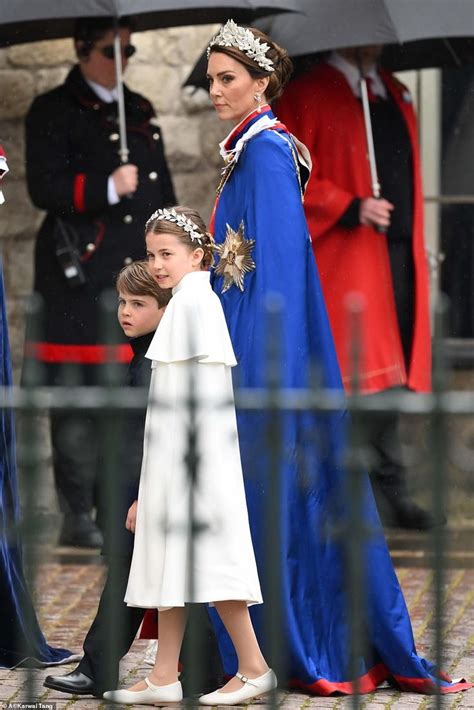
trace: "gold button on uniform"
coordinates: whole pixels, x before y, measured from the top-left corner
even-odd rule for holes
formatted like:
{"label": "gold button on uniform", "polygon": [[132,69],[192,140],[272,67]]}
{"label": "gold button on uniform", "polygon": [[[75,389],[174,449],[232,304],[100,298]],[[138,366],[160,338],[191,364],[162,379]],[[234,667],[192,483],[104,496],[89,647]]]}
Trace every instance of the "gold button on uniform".
{"label": "gold button on uniform", "polygon": [[158,177],[158,173],[155,171],[151,171],[148,176],[151,181],[156,181]]}
{"label": "gold button on uniform", "polygon": [[153,139],[157,141],[158,140],[160,139],[160,134],[158,132],[154,132],[153,135]]}
{"label": "gold button on uniform", "polygon": [[133,221],[133,216],[128,214],[123,217],[123,222],[126,224],[131,224]]}
{"label": "gold button on uniform", "polygon": [[86,251],[90,252],[94,252],[96,248],[96,245],[93,243],[88,243],[86,246]]}
{"label": "gold button on uniform", "polygon": [[109,140],[113,142],[114,142],[118,141],[120,137],[118,133],[111,133],[109,136]]}

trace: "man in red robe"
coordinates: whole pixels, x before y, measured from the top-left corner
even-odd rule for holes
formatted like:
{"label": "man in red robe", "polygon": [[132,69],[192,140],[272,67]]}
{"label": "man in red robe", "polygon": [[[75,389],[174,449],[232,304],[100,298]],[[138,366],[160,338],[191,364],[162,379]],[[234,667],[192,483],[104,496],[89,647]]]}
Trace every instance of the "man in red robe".
{"label": "man in red robe", "polygon": [[[403,387],[422,392],[430,391],[431,358],[428,273],[423,231],[423,202],[416,120],[409,91],[390,74],[376,67],[382,47],[372,46],[334,51],[327,59],[290,83],[276,109],[277,116],[309,149],[313,162],[313,173],[305,196],[305,208],[344,383],[350,389],[352,370],[348,301],[356,293],[363,306],[359,382],[361,392],[370,395],[391,388]],[[368,425],[368,438],[377,455],[377,463],[372,473],[390,515],[390,522],[409,528],[426,528],[432,525],[431,517],[409,499],[398,433],[398,415],[374,416]],[[361,69],[367,79],[376,156],[383,197],[378,200],[373,197],[359,81]]]}

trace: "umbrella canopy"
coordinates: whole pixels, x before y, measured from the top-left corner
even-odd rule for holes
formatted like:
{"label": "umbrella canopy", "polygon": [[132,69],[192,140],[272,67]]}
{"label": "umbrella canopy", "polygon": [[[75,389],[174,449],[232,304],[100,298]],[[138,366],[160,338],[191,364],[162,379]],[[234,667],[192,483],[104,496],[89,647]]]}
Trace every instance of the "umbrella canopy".
{"label": "umbrella canopy", "polygon": [[120,17],[132,14],[136,21],[137,31],[181,25],[203,24],[226,21],[231,15],[237,22],[245,22],[271,13],[297,9],[300,0],[0,0],[0,48],[13,44],[72,36],[74,20],[78,17]]}
{"label": "umbrella canopy", "polygon": [[[294,61],[296,70],[317,59],[322,53],[335,48],[380,44],[387,45],[384,50],[383,65],[392,70],[416,69],[430,67],[453,67],[474,61],[474,0],[298,0],[298,12],[285,16],[280,14],[256,20],[254,24],[287,50]],[[205,76],[207,61],[203,55],[186,81],[186,85],[197,86],[206,86]]]}
{"label": "umbrella canopy", "polygon": [[387,50],[384,63],[392,69],[409,69],[433,66],[455,66],[474,59],[474,5],[472,0],[300,0],[299,7],[303,14],[297,14],[291,17],[278,16],[257,21],[256,25],[289,51],[291,57],[305,57],[336,48],[376,44],[391,45]]}
{"label": "umbrella canopy", "polygon": [[259,22],[259,26],[270,34],[274,40],[297,55],[341,47],[374,44],[401,44],[416,40],[470,36],[474,35],[474,9],[472,0],[300,0],[298,6],[302,14],[290,18],[278,17]]}

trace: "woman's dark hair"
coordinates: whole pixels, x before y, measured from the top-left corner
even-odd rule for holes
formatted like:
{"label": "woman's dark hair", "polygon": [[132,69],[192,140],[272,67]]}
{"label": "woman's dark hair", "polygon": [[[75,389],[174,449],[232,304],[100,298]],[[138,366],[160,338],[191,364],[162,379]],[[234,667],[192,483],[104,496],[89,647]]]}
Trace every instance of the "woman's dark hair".
{"label": "woman's dark hair", "polygon": [[269,77],[269,83],[265,93],[266,98],[270,102],[278,98],[287,84],[293,71],[293,64],[286,50],[281,47],[270,39],[270,37],[256,28],[250,27],[249,29],[261,42],[270,45],[265,55],[273,62],[274,72],[269,72],[264,70],[257,63],[241,50],[239,48],[216,45],[211,46],[210,52],[218,52],[223,53],[238,61],[245,66],[249,73],[254,79],[265,76]]}
{"label": "woman's dark hair", "polygon": [[120,29],[124,28],[134,31],[134,21],[130,16],[125,16],[118,19],[111,17],[86,17],[77,19],[74,26],[73,37],[75,43],[80,43],[80,49],[79,56],[83,57],[87,57],[97,41],[103,38],[106,33],[118,27]]}

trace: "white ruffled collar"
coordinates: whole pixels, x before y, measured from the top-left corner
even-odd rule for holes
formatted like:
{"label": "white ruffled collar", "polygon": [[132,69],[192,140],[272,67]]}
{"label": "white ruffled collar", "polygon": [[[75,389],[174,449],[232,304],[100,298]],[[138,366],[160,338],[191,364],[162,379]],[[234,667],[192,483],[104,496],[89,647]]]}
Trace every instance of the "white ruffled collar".
{"label": "white ruffled collar", "polygon": [[238,139],[234,148],[230,149],[226,149],[225,146],[231,136],[236,131],[235,126],[224,140],[219,143],[220,153],[221,156],[228,165],[231,162],[237,163],[240,155],[246,143],[253,137],[264,130],[271,128],[278,123],[278,118],[270,118],[268,114],[264,114],[263,116],[249,126],[245,133]]}

